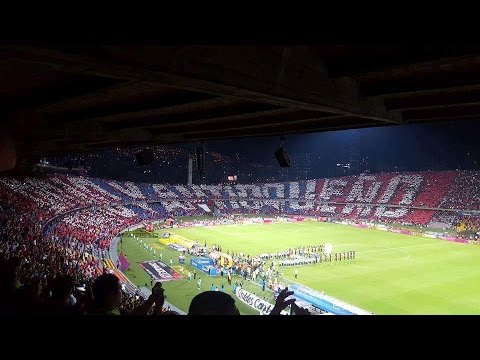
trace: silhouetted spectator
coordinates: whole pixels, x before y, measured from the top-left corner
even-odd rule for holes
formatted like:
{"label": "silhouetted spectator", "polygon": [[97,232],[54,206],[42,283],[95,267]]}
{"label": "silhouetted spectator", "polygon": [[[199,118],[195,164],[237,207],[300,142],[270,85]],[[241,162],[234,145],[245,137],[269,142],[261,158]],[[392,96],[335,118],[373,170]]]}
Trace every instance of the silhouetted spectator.
{"label": "silhouetted spectator", "polygon": [[197,295],[193,298],[189,308],[188,315],[240,315],[239,311],[235,304],[235,300],[229,295],[223,292],[213,291],[207,291]]}
{"label": "silhouetted spectator", "polygon": [[161,283],[156,283],[152,290],[152,293],[147,300],[135,308],[130,312],[121,308],[122,300],[122,294],[121,285],[117,277],[112,274],[105,274],[98,277],[93,284],[93,302],[90,314],[111,315],[129,314],[136,315],[146,315],[152,310],[153,304],[155,307],[153,314],[160,314],[165,300],[164,293]]}
{"label": "silhouetted spectator", "polygon": [[51,297],[46,300],[41,309],[41,313],[52,314],[71,315],[80,313],[75,305],[76,305],[76,299],[73,295],[74,285],[74,281],[73,277],[66,275],[68,276],[61,276],[51,280],[50,285]]}
{"label": "silhouetted spectator", "polygon": [[18,301],[18,293],[17,288],[19,284],[19,280],[21,267],[21,259],[17,257],[13,257],[7,260],[1,260],[0,263],[0,314],[11,314],[17,310],[18,306],[17,299]]}

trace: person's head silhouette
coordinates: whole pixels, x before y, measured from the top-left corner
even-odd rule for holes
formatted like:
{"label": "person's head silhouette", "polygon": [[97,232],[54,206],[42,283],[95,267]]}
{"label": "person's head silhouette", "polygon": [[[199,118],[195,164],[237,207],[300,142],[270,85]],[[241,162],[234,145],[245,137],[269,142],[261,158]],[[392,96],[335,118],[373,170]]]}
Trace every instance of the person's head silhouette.
{"label": "person's head silhouette", "polygon": [[229,295],[223,292],[213,291],[208,291],[201,293],[194,297],[190,305],[188,315],[240,315],[239,311],[235,304],[235,300]]}
{"label": "person's head silhouette", "polygon": [[107,313],[121,307],[122,296],[121,285],[118,279],[115,275],[111,274],[103,274],[97,278],[94,282],[92,289],[93,295],[93,302],[94,312]]}

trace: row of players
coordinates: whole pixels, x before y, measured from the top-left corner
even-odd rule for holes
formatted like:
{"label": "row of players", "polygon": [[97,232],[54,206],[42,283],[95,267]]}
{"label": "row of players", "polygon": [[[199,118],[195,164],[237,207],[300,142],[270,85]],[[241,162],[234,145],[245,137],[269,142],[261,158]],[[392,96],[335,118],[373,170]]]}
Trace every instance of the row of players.
{"label": "row of players", "polygon": [[328,254],[316,254],[312,257],[300,259],[285,260],[278,263],[279,266],[288,266],[303,265],[315,263],[330,262],[334,261],[351,260],[355,259],[356,255],[356,251],[352,250],[352,251],[343,252],[331,254],[327,255]]}

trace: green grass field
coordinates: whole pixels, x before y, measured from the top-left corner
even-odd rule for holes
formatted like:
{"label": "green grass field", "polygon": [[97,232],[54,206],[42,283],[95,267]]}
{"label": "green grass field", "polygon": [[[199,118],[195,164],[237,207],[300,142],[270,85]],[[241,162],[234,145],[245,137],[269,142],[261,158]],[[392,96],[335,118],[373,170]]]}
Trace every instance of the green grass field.
{"label": "green grass field", "polygon": [[[254,255],[264,252],[281,251],[295,246],[333,243],[333,252],[356,250],[356,260],[283,268],[285,278],[293,280],[294,269],[298,270],[298,282],[316,290],[323,290],[327,294],[377,314],[480,314],[480,246],[455,243],[434,239],[405,235],[328,223],[303,222],[255,225],[237,225],[175,229],[172,232],[208,245],[220,244],[224,252],[228,249]],[[118,248],[124,250],[132,268],[125,274],[137,285],[143,286],[150,283],[147,273],[138,266],[137,262],[154,258],[129,238],[124,236],[123,245]],[[186,311],[191,300],[198,292],[196,283],[189,283],[186,279],[164,283],[168,299],[172,304]],[[208,290],[213,282],[218,286],[223,282],[227,287],[226,278],[202,276],[202,290]],[[262,292],[258,285],[249,283],[244,287],[258,296],[265,297],[273,304],[272,292]],[[176,264],[178,253],[164,246],[161,250],[165,263],[171,256]],[[257,314],[254,310],[237,300],[237,304],[242,314]],[[160,245],[158,238],[147,238],[147,242]],[[232,288],[227,286],[228,292],[233,295]],[[185,275],[189,267],[185,266]]]}

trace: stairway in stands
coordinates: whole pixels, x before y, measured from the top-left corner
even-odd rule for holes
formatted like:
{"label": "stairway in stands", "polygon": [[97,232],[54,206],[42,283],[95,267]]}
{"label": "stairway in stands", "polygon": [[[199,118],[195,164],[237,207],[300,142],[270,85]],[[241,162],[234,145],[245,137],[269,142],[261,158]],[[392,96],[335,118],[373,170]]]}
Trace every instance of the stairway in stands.
{"label": "stairway in stands", "polygon": [[114,274],[125,286],[127,291],[131,293],[136,293],[137,287],[131,283],[129,279],[120,271],[119,271],[113,263],[111,259],[104,259],[103,262],[103,267],[108,271]]}

